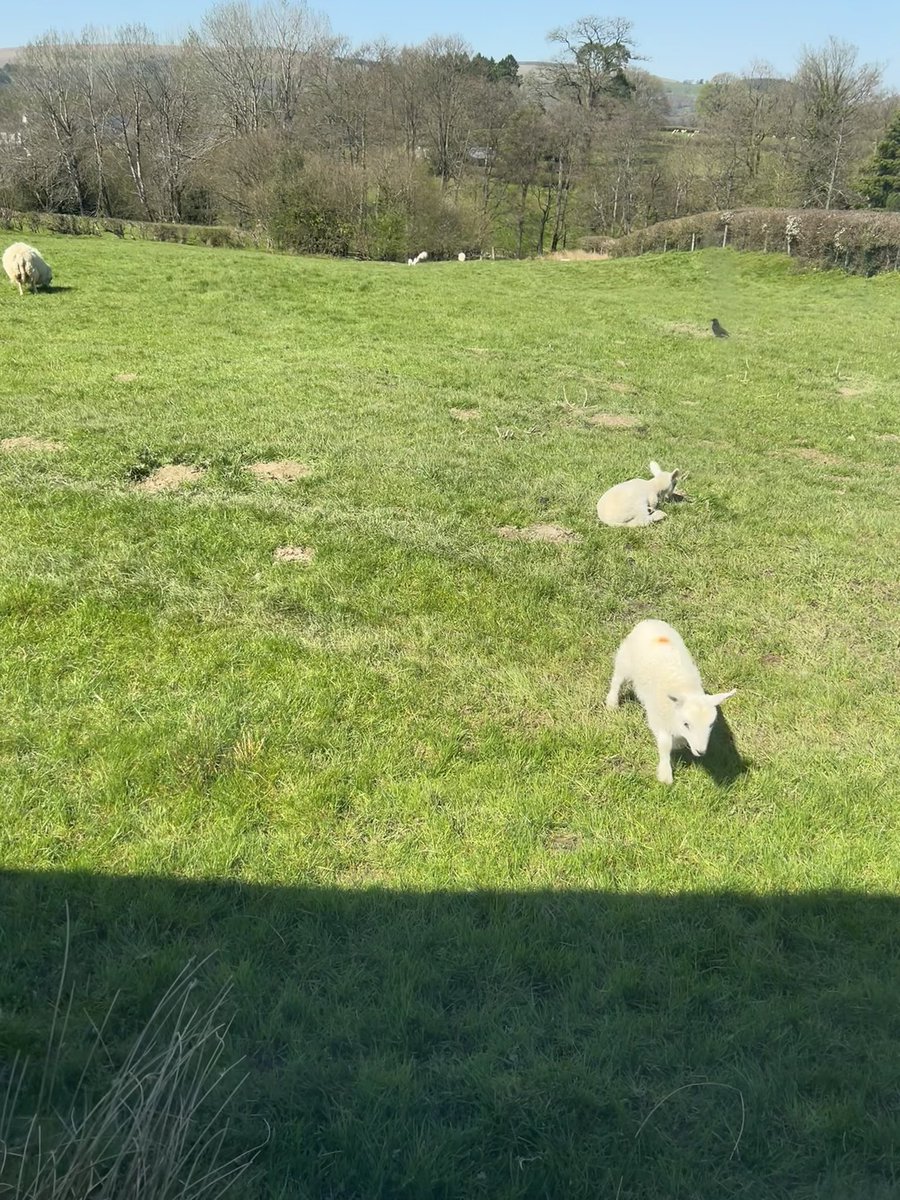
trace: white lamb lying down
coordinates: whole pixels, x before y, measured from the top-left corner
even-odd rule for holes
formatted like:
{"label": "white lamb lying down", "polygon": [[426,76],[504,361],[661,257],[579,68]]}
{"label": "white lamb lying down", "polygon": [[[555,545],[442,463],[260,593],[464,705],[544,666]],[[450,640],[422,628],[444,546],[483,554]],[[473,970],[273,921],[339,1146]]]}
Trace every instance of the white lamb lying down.
{"label": "white lamb lying down", "polygon": [[680,471],[664,472],[657,462],[650,461],[651,479],[632,479],[613,486],[602,495],[597,505],[598,519],[609,526],[642,526],[664,519],[665,513],[658,510],[657,503],[671,499]]}
{"label": "white lamb lying down", "polygon": [[35,248],[18,241],[9,246],[4,252],[2,258],[2,266],[9,279],[18,286],[21,296],[23,292],[23,285],[29,286],[33,294],[38,287],[48,287],[52,279],[52,270]]}
{"label": "white lamb lying down", "polygon": [[660,620],[649,619],[639,622],[622,642],[616,654],[613,674],[606,702],[607,708],[618,708],[621,687],[628,682],[644,709],[649,727],[655,738],[659,752],[657,779],[664,783],[672,783],[671,752],[675,741],[685,742],[697,758],[705,753],[719,705],[734,694],[734,690],[712,695],[705,694],[699,673],[682,638],[672,626]]}

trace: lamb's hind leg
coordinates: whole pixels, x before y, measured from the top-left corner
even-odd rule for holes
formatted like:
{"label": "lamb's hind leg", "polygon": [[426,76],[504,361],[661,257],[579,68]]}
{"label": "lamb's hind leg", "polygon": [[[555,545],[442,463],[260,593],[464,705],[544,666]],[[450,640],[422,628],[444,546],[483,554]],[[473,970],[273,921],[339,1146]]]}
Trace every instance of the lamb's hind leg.
{"label": "lamb's hind leg", "polygon": [[627,681],[627,676],[620,663],[617,656],[614,667],[614,670],[609,689],[605,702],[608,709],[616,709],[619,705],[619,695],[622,687]]}

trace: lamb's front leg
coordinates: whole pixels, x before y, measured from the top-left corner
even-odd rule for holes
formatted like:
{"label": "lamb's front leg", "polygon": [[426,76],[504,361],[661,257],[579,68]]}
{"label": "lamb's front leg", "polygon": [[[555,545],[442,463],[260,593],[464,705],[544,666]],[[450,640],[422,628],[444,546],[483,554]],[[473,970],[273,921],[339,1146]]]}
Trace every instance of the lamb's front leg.
{"label": "lamb's front leg", "polygon": [[672,736],[666,732],[655,733],[656,742],[659,753],[659,761],[657,769],[657,778],[659,782],[669,784],[673,783],[673,776],[671,762],[671,755],[673,744]]}

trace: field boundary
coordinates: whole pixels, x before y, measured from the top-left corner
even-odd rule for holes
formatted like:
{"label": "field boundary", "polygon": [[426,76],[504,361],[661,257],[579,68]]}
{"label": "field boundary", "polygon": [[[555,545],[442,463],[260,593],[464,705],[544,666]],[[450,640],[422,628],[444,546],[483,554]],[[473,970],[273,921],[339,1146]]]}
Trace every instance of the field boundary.
{"label": "field boundary", "polygon": [[747,208],[734,210],[717,210],[660,222],[619,238],[587,237],[580,242],[583,249],[603,253],[615,258],[674,250],[690,251],[713,247],[786,254],[803,262],[843,269],[849,273],[871,275],[900,269],[900,213],[880,211],[767,208]]}

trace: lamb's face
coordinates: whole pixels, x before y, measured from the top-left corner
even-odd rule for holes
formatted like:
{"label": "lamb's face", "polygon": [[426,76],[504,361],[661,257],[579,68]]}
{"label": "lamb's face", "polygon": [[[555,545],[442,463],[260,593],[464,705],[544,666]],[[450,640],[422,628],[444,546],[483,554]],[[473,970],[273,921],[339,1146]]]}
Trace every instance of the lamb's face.
{"label": "lamb's face", "polygon": [[663,472],[656,476],[654,481],[658,486],[657,495],[658,499],[669,500],[674,492],[679,475],[679,471],[677,469],[671,472]]}
{"label": "lamb's face", "polygon": [[696,757],[702,756],[707,749],[711,732],[716,719],[717,707],[711,698],[703,696],[676,703],[673,732],[682,738]]}

